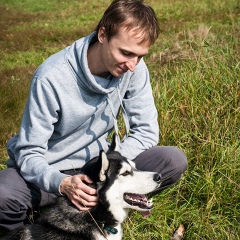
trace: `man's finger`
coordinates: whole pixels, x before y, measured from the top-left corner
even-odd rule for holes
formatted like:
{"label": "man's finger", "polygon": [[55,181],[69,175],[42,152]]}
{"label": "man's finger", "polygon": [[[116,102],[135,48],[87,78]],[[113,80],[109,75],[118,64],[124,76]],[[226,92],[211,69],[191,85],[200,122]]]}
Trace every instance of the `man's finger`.
{"label": "man's finger", "polygon": [[76,206],[78,210],[83,211],[88,211],[92,208],[86,206],[81,203],[80,203],[77,201],[72,201],[72,203]]}

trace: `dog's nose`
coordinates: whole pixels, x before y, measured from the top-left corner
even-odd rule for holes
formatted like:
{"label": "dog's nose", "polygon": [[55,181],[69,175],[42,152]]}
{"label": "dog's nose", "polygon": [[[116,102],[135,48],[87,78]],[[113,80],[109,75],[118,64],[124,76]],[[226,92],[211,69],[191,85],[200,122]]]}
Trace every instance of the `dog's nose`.
{"label": "dog's nose", "polygon": [[160,182],[162,178],[160,174],[154,174],[153,179],[154,181],[159,182]]}

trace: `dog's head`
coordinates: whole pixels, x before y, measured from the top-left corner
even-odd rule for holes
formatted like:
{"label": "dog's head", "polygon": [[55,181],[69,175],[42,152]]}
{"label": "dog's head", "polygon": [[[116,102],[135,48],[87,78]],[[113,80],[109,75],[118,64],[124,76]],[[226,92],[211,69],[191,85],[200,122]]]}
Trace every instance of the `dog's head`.
{"label": "dog's head", "polygon": [[108,205],[107,207],[115,216],[119,221],[123,221],[127,215],[128,209],[134,209],[142,212],[143,217],[147,217],[153,207],[152,200],[148,201],[145,195],[150,193],[157,189],[160,186],[161,180],[160,176],[156,173],[152,172],[145,172],[137,170],[133,161],[129,161],[119,153],[119,146],[115,136],[108,152],[100,151],[99,157],[95,158],[90,161],[82,168],[82,172],[90,177],[97,185],[100,202],[103,204]]}

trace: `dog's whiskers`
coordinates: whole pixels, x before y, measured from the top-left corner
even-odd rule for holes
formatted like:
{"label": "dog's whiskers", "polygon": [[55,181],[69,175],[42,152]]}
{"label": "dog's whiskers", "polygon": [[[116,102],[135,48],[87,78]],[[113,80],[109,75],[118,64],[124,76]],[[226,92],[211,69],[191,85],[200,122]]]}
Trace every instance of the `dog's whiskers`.
{"label": "dog's whiskers", "polygon": [[[107,240],[107,237],[105,233],[104,233],[102,229],[94,218],[89,210],[87,210],[87,211],[98,228],[100,232],[101,232],[105,239],[106,238]],[[82,199],[76,191],[75,187],[72,185],[72,186],[74,190],[78,196],[83,206],[86,207],[86,205],[84,204]]]}

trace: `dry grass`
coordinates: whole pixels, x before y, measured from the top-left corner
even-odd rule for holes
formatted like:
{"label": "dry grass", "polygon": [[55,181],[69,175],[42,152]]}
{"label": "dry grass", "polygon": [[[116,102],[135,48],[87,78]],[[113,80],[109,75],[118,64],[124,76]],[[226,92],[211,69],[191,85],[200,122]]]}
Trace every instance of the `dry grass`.
{"label": "dry grass", "polygon": [[189,30],[189,29],[178,33],[173,40],[173,45],[171,45],[171,48],[167,48],[162,51],[158,52],[154,52],[151,56],[149,60],[151,62],[159,62],[160,65],[167,65],[177,61],[193,60],[197,60],[199,58],[199,54],[202,52],[197,50],[200,48],[204,48],[202,47],[208,46],[213,42],[215,38],[213,34],[214,33],[210,33],[210,28],[206,26],[202,25],[200,25],[197,29]]}

